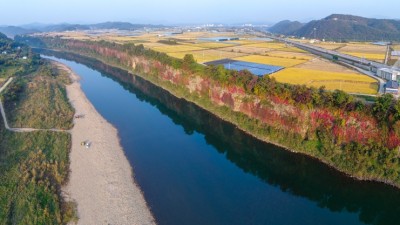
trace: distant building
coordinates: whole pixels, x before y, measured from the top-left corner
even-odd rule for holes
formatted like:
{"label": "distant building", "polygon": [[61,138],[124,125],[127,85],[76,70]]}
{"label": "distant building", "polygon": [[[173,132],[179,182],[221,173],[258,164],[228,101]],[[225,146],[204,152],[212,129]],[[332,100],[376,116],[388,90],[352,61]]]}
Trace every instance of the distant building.
{"label": "distant building", "polygon": [[391,54],[393,56],[400,56],[400,51],[392,51]]}
{"label": "distant building", "polygon": [[385,85],[385,93],[387,93],[397,95],[399,94],[399,83],[396,81],[388,81]]}
{"label": "distant building", "polygon": [[23,57],[21,58],[25,60],[28,58],[25,56]]}
{"label": "distant building", "polygon": [[7,54],[7,51],[3,51],[2,54],[5,55]]}
{"label": "distant building", "polygon": [[396,81],[400,80],[400,71],[395,70],[387,68],[380,68],[382,69],[378,69],[377,73],[378,77],[380,77],[387,80],[392,81]]}

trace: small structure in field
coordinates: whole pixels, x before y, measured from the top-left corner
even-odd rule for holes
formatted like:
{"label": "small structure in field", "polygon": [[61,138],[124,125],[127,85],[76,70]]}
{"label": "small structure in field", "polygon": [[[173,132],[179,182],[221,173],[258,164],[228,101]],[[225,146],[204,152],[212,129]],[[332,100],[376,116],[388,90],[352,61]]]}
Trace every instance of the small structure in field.
{"label": "small structure in field", "polygon": [[399,83],[396,81],[388,81],[385,85],[385,93],[396,95],[400,94],[399,93]]}
{"label": "small structure in field", "polygon": [[400,71],[398,71],[393,69],[385,68],[380,68],[382,69],[378,69],[377,73],[378,77],[391,81],[396,81],[400,80]]}

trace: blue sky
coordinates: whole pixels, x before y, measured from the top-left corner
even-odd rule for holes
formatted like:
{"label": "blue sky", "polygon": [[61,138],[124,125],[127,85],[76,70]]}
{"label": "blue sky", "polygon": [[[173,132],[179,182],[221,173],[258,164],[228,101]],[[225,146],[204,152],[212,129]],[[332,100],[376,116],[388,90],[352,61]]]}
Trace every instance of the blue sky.
{"label": "blue sky", "polygon": [[18,25],[36,22],[43,23],[58,23],[62,22],[75,23],[91,23],[109,21],[124,21],[140,23],[179,24],[228,23],[228,24],[253,22],[266,23],[276,22],[285,19],[305,21],[322,18],[334,13],[353,14],[368,17],[391,18],[399,18],[400,0],[332,0],[328,1],[318,0],[277,0],[200,0],[194,1],[186,0],[63,0],[1,0],[0,25]]}

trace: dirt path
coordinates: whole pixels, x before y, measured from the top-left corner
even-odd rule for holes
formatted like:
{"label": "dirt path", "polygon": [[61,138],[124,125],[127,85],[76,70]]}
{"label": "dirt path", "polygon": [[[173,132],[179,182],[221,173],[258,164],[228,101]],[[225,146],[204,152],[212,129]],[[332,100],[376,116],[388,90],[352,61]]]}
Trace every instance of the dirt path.
{"label": "dirt path", "polygon": [[[5,126],[6,129],[13,132],[31,132],[42,131],[61,132],[70,132],[69,130],[53,129],[44,129],[26,128],[11,128],[8,123],[8,122],[4,108],[2,101],[0,99],[0,110]],[[6,89],[8,85],[12,82],[13,78],[14,77],[12,77],[8,79],[8,80],[0,89],[0,94]]]}

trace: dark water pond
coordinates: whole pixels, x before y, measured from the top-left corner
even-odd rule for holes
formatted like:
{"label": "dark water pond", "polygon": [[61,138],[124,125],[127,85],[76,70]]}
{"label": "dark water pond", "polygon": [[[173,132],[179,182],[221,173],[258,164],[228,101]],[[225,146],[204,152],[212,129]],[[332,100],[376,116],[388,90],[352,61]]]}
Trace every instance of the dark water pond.
{"label": "dark water pond", "polygon": [[277,66],[264,64],[254,63],[242,61],[226,59],[222,59],[224,60],[220,60],[204,63],[207,65],[223,65],[225,69],[241,71],[242,70],[247,70],[251,72],[253,74],[258,76],[262,76],[271,74],[283,69],[284,67]]}
{"label": "dark water pond", "polygon": [[92,60],[74,55],[58,54],[56,60],[66,64],[82,77],[81,85],[88,98],[102,115],[118,129],[126,155],[134,169],[136,180],[142,189],[158,223],[162,225],[214,225],[219,224],[234,225],[257,224],[280,225],[309,225],[400,224],[400,191],[381,184],[354,181],[307,157],[290,153],[278,147],[261,142],[245,134],[233,126],[220,120],[207,112],[184,100],[178,99],[141,78]]}

